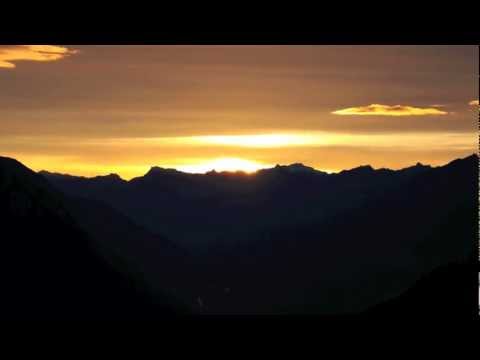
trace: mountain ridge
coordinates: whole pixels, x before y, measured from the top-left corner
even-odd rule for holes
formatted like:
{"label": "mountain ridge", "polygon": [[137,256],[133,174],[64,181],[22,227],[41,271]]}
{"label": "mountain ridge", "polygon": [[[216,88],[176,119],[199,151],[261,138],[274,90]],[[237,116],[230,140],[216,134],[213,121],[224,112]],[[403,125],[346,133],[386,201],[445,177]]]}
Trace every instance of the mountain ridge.
{"label": "mountain ridge", "polygon": [[371,305],[396,296],[414,283],[421,275],[441,265],[464,258],[475,249],[472,245],[475,232],[475,198],[478,188],[478,156],[474,154],[439,167],[417,165],[399,170],[365,168],[341,174],[325,174],[285,171],[280,166],[253,176],[245,174],[178,174],[171,176],[141,177],[129,182],[107,185],[94,180],[76,181],[70,178],[50,178],[51,183],[69,195],[101,201],[124,214],[152,233],[164,234],[166,238],[193,254],[203,270],[198,282],[202,284],[199,291],[203,312],[220,313],[247,313],[297,312],[344,313],[362,311]]}
{"label": "mountain ridge", "polygon": [[[421,168],[437,168],[445,166],[459,159],[454,159],[442,165],[433,166],[428,164],[423,164],[419,162],[415,164],[397,169],[385,168],[386,167],[375,168],[369,164],[365,165],[360,165],[352,168],[340,170],[336,172],[327,172],[299,163],[293,163],[286,165],[277,164],[273,167],[260,169],[252,173],[246,173],[242,170],[232,171],[223,171],[211,170],[204,173],[195,173],[185,172],[172,168],[166,168],[154,165],[143,175],[137,176],[127,180],[115,173],[104,175],[87,176],[66,174],[53,171],[43,170],[38,171],[39,174],[54,177],[52,176],[67,177],[90,180],[111,179],[120,180],[123,182],[127,182],[151,175],[191,175],[226,174],[231,176],[238,174],[253,176],[279,169],[292,170],[302,170],[299,172],[309,172],[317,174],[323,174],[330,175],[356,173],[360,172],[391,171],[404,171]],[[466,160],[471,158],[478,161],[478,155],[474,153],[460,159]]]}

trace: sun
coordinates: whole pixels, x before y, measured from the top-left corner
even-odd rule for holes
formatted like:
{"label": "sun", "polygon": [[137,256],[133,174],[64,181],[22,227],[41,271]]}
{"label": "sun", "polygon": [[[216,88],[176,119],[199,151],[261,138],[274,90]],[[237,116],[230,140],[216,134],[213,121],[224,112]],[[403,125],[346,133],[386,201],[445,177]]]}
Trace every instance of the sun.
{"label": "sun", "polygon": [[232,172],[237,171],[242,171],[248,173],[253,173],[260,169],[265,168],[270,166],[269,164],[265,164],[258,162],[241,158],[227,157],[217,158],[198,163],[197,164],[183,165],[176,166],[177,169],[184,172],[195,173],[205,173],[214,170],[218,172],[224,171],[228,171]]}

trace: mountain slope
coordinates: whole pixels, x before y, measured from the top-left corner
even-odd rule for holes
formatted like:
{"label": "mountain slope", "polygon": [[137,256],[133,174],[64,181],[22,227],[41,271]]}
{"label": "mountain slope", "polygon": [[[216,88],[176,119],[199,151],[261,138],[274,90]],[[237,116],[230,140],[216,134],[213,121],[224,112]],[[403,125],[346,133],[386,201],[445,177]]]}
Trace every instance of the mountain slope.
{"label": "mountain slope", "polygon": [[142,285],[115,270],[98,255],[91,245],[91,240],[83,230],[78,226],[68,210],[63,195],[58,192],[41,176],[35,173],[13,159],[0,157],[0,211],[1,233],[0,278],[2,290],[0,319],[138,319],[155,318],[173,315],[181,310],[165,298],[153,301]]}
{"label": "mountain slope", "polygon": [[81,226],[89,235],[95,248],[114,268],[123,270],[137,281],[144,281],[153,295],[160,296],[168,294],[186,307],[193,309],[197,306],[197,295],[200,290],[201,283],[199,278],[200,272],[196,265],[195,260],[188,252],[161,236],[153,234],[135,223],[129,218],[104,203],[91,199],[68,197],[67,205],[69,210]]}

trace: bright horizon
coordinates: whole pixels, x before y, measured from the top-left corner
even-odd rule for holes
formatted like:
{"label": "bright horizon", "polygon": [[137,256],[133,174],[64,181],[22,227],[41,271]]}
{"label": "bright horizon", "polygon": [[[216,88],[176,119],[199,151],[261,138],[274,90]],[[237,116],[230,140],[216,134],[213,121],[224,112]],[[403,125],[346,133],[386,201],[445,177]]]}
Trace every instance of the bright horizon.
{"label": "bright horizon", "polygon": [[[147,174],[151,169],[156,167],[168,170],[174,170],[185,173],[205,175],[209,172],[214,171],[219,173],[224,172],[231,173],[242,172],[248,175],[256,174],[260,170],[271,169],[277,166],[289,166],[299,163],[279,164],[258,164],[254,163],[252,168],[248,170],[241,170],[234,165],[238,162],[244,163],[244,159],[230,158],[215,159],[210,163],[202,164],[186,165],[175,168],[171,166],[161,166],[153,164],[140,168],[135,169],[135,176],[126,177],[114,171],[106,171],[102,173],[95,173],[87,171],[86,173],[76,173],[51,170],[44,168],[32,169],[37,172],[44,171],[51,173],[89,178],[100,176],[117,175],[124,180],[129,181],[137,177],[141,177]],[[319,169],[307,164],[301,163],[304,166],[313,168],[314,170],[332,174],[362,166],[372,166],[369,164],[360,164],[352,168],[336,169]],[[408,165],[396,168],[384,167],[372,167],[376,170],[383,168],[393,170],[399,170],[413,166],[419,162],[415,162]],[[439,167],[444,166],[457,159],[452,159],[446,162],[437,164],[420,163],[425,166]],[[214,165],[225,163],[224,162],[228,164],[224,167],[220,166],[216,170]],[[478,155],[478,152],[474,152],[467,154],[463,158],[473,155]]]}

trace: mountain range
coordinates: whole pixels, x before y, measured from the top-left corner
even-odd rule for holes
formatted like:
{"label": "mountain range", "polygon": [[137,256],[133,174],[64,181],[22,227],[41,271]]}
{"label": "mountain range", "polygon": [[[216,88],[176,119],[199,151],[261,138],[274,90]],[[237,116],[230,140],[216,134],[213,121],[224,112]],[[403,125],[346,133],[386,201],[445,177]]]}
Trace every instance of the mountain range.
{"label": "mountain range", "polygon": [[143,176],[127,181],[114,174],[89,178],[45,172],[35,173],[15,160],[0,157],[0,189],[2,229],[2,278],[7,295],[2,300],[3,317],[61,317],[153,318],[176,314],[384,314],[411,310],[416,287],[427,288],[448,269],[471,267],[478,257],[476,241],[478,230],[478,155],[473,155],[438,167],[419,164],[401,170],[375,169],[367,165],[333,174],[328,174],[300,164],[273,167],[252,174],[211,171],[205,174],[190,174],[154,166]]}

